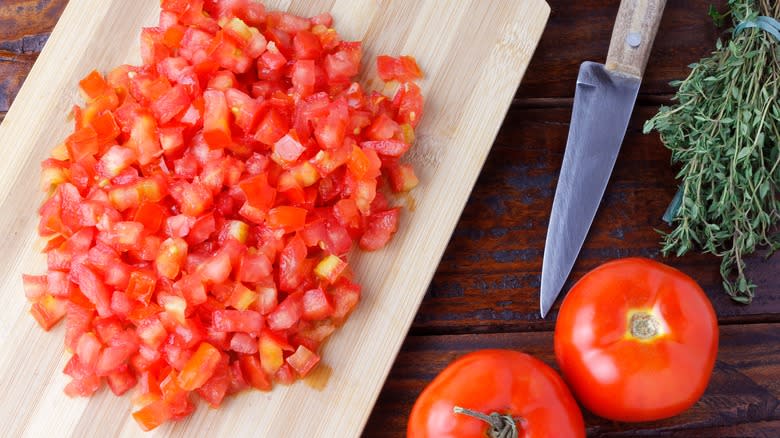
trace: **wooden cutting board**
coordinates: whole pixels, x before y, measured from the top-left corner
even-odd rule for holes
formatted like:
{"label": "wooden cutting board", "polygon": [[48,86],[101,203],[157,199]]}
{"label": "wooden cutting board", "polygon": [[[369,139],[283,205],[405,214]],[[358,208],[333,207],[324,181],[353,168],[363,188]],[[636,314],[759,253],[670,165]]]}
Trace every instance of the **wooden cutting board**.
{"label": "wooden cutting board", "polygon": [[[335,333],[322,351],[323,363],[311,378],[288,387],[279,387],[268,393],[249,391],[227,400],[221,409],[211,411],[201,402],[194,414],[182,422],[161,427],[153,433],[162,436],[346,437],[359,435],[417,310],[545,26],[550,7],[542,0],[309,0],[273,0],[267,6],[309,16],[329,10],[344,38],[364,40],[366,77],[375,76],[373,58],[381,53],[414,55],[427,76],[421,84],[426,98],[425,114],[410,156],[422,183],[409,196],[396,201],[409,207],[403,213],[399,231],[388,247],[376,253],[352,254],[351,261],[365,292],[360,305],[342,329]],[[159,0],[71,0],[0,128],[0,234],[0,411],[0,436],[59,437],[137,436],[142,434],[130,415],[130,396],[116,397],[105,389],[89,399],[69,399],[62,393],[67,380],[61,371],[70,353],[64,352],[62,324],[47,334],[31,319],[22,290],[21,273],[44,273],[46,264],[36,232],[37,209],[44,196],[38,191],[39,163],[67,134],[70,124],[65,117],[72,105],[80,102],[77,81],[95,67],[103,71],[121,63],[137,62],[140,27],[156,24]]]}

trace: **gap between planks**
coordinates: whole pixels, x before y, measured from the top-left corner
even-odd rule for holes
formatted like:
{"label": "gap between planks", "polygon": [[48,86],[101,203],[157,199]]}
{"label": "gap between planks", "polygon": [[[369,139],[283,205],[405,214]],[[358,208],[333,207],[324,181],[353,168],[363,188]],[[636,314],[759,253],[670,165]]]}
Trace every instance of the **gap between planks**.
{"label": "gap between planks", "polygon": [[[509,323],[463,326],[418,328],[413,325],[409,331],[408,337],[455,336],[482,335],[510,334],[515,333],[532,333],[552,332],[555,328],[555,320],[551,314],[549,320],[518,320],[516,324]],[[780,331],[780,314],[773,314],[762,314],[722,317],[717,320],[720,327],[735,326],[747,326],[765,324],[777,324]]]}

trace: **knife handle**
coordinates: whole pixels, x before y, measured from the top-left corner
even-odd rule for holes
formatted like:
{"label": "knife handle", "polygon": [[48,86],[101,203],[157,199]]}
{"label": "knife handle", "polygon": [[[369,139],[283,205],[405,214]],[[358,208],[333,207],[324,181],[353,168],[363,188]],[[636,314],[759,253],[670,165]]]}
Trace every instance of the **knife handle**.
{"label": "knife handle", "polygon": [[606,63],[606,69],[639,78],[643,76],[664,9],[667,0],[622,0],[614,27]]}

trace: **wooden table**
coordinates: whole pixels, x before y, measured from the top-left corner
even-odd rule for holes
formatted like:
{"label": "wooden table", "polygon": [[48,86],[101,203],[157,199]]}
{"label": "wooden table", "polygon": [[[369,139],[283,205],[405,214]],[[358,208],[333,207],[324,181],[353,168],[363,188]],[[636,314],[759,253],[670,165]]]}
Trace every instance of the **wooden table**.
{"label": "wooden table", "polygon": [[[531,353],[554,366],[552,338],[557,305],[545,321],[538,317],[539,280],[547,222],[566,139],[577,70],[582,60],[604,60],[618,0],[549,0],[553,11],[549,25],[447,250],[411,330],[365,430],[365,437],[403,436],[408,414],[416,397],[426,384],[453,359],[471,350],[483,348],[512,348]],[[668,420],[641,424],[618,424],[586,414],[589,436],[780,437],[780,257],[750,259],[751,274],[760,287],[751,306],[734,305],[722,291],[715,257],[691,255],[666,261],[697,279],[709,294],[721,321],[720,353],[710,385],[702,399],[684,414]],[[669,165],[669,155],[655,135],[641,135],[642,123],[672,96],[668,81],[686,76],[688,64],[709,53],[719,35],[706,13],[711,0],[669,0],[635,112],[607,193],[569,284],[603,261],[628,256],[660,257],[656,229],[666,229],[660,218],[675,190],[674,171]],[[64,7],[67,0],[1,0],[0,5],[0,121],[7,110]]]}

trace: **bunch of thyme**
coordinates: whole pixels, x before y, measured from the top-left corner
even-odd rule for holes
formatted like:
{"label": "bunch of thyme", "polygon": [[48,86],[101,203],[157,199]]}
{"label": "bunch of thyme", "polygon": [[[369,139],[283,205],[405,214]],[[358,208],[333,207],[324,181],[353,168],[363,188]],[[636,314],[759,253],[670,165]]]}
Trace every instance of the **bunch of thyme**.
{"label": "bunch of thyme", "polygon": [[[666,217],[674,229],[662,238],[663,253],[680,256],[695,248],[720,256],[724,289],[735,301],[748,304],[754,296],[755,286],[746,276],[744,257],[760,249],[768,250],[769,254],[780,247],[780,236],[777,232],[780,215],[780,41],[777,36],[780,25],[780,2],[773,0],[729,0],[730,13],[735,26],[731,39],[726,42],[718,41],[714,53],[689,67],[693,69],[687,79],[671,84],[678,88],[674,106],[662,107],[654,117],[645,124],[645,132],[658,131],[663,142],[672,152],[672,162],[680,165],[680,189]],[[725,17],[715,15],[716,21]]]}

